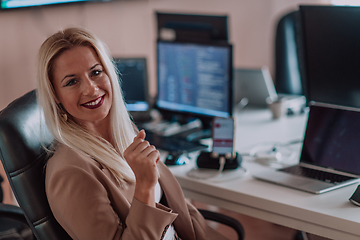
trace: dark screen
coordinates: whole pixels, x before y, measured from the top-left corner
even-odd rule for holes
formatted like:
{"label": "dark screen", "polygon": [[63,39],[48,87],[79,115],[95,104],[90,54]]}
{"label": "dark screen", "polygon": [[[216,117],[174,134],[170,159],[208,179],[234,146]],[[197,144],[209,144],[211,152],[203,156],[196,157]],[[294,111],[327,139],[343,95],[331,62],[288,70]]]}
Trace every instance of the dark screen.
{"label": "dark screen", "polygon": [[145,58],[114,58],[119,73],[120,82],[126,104],[127,110],[130,111],[145,111],[149,110],[148,93],[148,85],[147,66]]}
{"label": "dark screen", "polygon": [[232,113],[232,50],[231,45],[209,45],[186,43],[164,42],[158,42],[158,58],[157,62],[158,68],[158,88],[157,107],[161,110],[167,110],[173,113],[193,114],[195,116],[205,116],[212,117],[216,116],[223,117],[229,117]]}
{"label": "dark screen", "polygon": [[332,169],[340,170],[356,174],[360,174],[360,110],[340,108],[334,108],[322,106],[317,106],[311,105],[310,110],[301,158],[301,162],[313,164],[331,168]]}
{"label": "dark screen", "polygon": [[354,107],[360,107],[360,7],[322,6],[300,6],[303,31],[304,56],[305,64],[304,75],[307,86],[307,94],[308,101],[314,101]]}

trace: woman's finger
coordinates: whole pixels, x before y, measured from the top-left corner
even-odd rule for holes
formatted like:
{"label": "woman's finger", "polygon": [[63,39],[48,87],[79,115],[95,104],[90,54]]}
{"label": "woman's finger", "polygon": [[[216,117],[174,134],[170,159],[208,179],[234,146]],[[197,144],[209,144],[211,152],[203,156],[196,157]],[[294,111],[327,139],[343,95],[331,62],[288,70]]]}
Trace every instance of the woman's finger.
{"label": "woman's finger", "polygon": [[145,141],[144,140],[146,135],[144,130],[142,130],[137,134],[139,135],[135,136],[133,141],[128,147],[126,150],[126,152],[131,152],[135,150],[138,146],[140,144]]}
{"label": "woman's finger", "polygon": [[143,129],[141,130],[140,131],[136,137],[141,139],[144,140],[146,136],[145,130]]}
{"label": "woman's finger", "polygon": [[158,150],[154,147],[156,146],[150,145],[149,146],[145,148],[142,152],[143,155],[144,153],[144,156],[149,157],[150,153],[155,152],[153,151],[158,152]]}

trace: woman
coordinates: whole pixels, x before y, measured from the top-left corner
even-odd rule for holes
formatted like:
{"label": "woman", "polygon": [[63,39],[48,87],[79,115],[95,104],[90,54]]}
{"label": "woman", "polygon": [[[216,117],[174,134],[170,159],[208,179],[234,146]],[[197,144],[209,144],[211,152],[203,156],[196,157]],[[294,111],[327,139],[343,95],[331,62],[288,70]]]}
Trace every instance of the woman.
{"label": "woman", "polygon": [[161,161],[159,152],[145,140],[145,131],[138,132],[127,113],[118,82],[117,75],[108,50],[102,42],[86,30],[78,28],[68,28],[49,37],[41,46],[38,57],[38,101],[43,110],[47,126],[54,137],[53,154],[47,163],[45,184],[48,201],[56,219],[73,239],[99,240],[114,239],[226,239],[221,234],[210,228],[196,208],[186,201],[179,185],[173,175]]}

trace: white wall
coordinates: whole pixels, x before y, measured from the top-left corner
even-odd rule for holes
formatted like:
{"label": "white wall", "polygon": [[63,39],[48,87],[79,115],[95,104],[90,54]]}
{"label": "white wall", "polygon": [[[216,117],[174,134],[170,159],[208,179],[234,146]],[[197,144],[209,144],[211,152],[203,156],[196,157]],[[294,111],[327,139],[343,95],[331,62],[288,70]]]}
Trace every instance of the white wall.
{"label": "white wall", "polygon": [[110,2],[60,5],[34,9],[22,9],[0,12],[0,109],[4,108],[11,101],[36,87],[36,74],[35,63],[37,51],[42,43],[47,37],[61,28],[74,25],[88,28],[102,39],[108,45],[114,56],[143,56],[148,59],[151,84],[150,88],[152,96],[156,94],[155,42],[156,36],[156,24],[154,11],[208,14],[227,14],[229,18],[229,30],[230,40],[234,47],[234,67],[258,67],[264,65],[268,65],[273,73],[273,42],[276,22],[280,16],[286,12],[297,9],[298,4],[327,4],[331,0],[309,0],[305,1],[297,0],[114,0]]}

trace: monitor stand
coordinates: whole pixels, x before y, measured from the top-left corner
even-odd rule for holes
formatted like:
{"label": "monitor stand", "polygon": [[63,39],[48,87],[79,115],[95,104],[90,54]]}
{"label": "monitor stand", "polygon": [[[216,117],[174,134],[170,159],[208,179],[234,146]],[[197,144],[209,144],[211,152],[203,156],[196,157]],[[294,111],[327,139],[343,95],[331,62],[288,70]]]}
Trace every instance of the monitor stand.
{"label": "monitor stand", "polygon": [[212,118],[206,117],[198,118],[190,116],[165,112],[160,112],[161,116],[161,120],[157,125],[163,123],[163,127],[152,127],[153,124],[146,124],[148,128],[153,128],[157,134],[165,136],[174,136],[185,139],[188,141],[198,141],[204,139],[211,138],[211,126]]}
{"label": "monitor stand", "polygon": [[178,122],[172,123],[176,126],[174,128],[171,124],[160,132],[158,132],[158,134],[166,136],[173,136],[185,139],[188,141],[198,141],[202,139],[211,138],[211,129],[209,128],[204,128],[201,123],[198,122],[201,120],[194,120],[194,121],[184,124],[176,123]]}
{"label": "monitor stand", "polygon": [[198,129],[198,130],[191,133],[186,136],[186,140],[189,141],[198,141],[202,139],[210,138],[212,137],[212,133],[211,129]]}
{"label": "monitor stand", "polygon": [[184,119],[177,119],[181,121],[178,121],[182,126],[193,125],[196,123],[198,124],[197,127],[187,129],[186,131],[179,131],[179,133],[174,135],[185,139],[188,141],[198,141],[202,139],[204,139],[211,138],[212,134],[211,127],[211,121],[203,119],[196,118],[191,120],[184,121]]}

